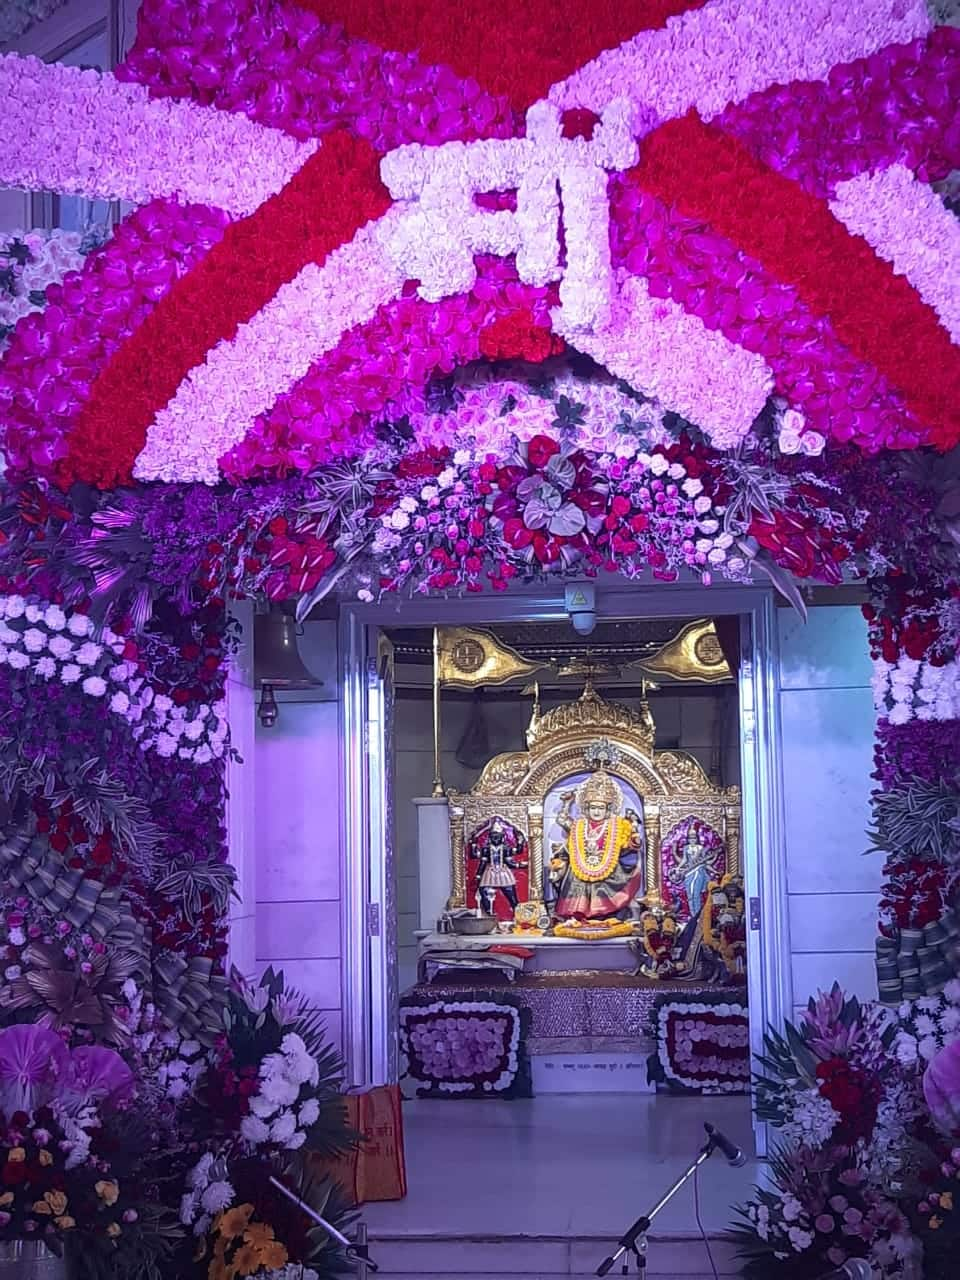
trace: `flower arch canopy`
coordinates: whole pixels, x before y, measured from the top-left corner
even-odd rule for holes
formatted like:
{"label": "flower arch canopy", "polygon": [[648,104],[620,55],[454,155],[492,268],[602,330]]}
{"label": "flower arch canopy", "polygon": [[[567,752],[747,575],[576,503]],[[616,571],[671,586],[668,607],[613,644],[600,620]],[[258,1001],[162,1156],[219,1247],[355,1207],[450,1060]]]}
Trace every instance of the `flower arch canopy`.
{"label": "flower arch canopy", "polygon": [[381,420],[424,411],[428,383],[470,362],[570,348],[591,357],[640,394],[701,428],[715,450],[735,449],[772,395],[810,455],[829,441],[873,452],[960,443],[960,226],[930,186],[960,164],[960,31],[931,27],[922,0],[802,0],[598,0],[452,6],[442,0],[381,4],[368,0],[145,0],[136,47],[115,77],[7,55],[0,63],[0,91],[9,109],[0,173],[4,184],[126,200],[140,207],[15,330],[0,378],[4,450],[12,473],[111,487],[137,481],[232,483],[302,473],[365,453]]}

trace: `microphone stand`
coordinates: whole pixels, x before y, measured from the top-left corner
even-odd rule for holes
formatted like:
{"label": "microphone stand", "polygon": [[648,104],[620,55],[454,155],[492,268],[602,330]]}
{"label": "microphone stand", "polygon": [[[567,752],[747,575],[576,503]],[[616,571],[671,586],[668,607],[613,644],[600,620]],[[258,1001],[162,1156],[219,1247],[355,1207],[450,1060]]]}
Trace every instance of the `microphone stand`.
{"label": "microphone stand", "polygon": [[648,1213],[638,1218],[620,1239],[617,1250],[603,1261],[595,1273],[600,1277],[606,1276],[622,1258],[622,1275],[628,1275],[629,1255],[632,1254],[636,1262],[637,1272],[640,1277],[646,1277],[647,1261],[647,1236],[654,1218],[719,1147],[716,1138],[710,1133],[706,1142],[695,1158],[677,1180]]}
{"label": "microphone stand", "polygon": [[362,1223],[358,1229],[356,1241],[352,1241],[297,1196],[278,1179],[271,1175],[268,1181],[288,1199],[300,1208],[302,1212],[318,1225],[338,1244],[343,1248],[349,1261],[357,1265],[357,1273],[361,1280],[365,1280],[369,1272],[375,1273],[378,1269],[369,1257],[366,1228]]}

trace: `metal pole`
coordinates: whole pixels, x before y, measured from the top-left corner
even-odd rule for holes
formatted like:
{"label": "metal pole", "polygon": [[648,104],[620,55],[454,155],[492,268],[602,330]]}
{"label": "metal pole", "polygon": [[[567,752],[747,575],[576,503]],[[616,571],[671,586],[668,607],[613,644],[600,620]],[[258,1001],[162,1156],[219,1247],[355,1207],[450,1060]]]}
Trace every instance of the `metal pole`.
{"label": "metal pole", "polygon": [[441,728],[440,677],[440,633],[438,627],[433,627],[433,724],[434,746],[434,776],[432,796],[436,799],[442,799],[446,794],[442,778],[440,739]]}

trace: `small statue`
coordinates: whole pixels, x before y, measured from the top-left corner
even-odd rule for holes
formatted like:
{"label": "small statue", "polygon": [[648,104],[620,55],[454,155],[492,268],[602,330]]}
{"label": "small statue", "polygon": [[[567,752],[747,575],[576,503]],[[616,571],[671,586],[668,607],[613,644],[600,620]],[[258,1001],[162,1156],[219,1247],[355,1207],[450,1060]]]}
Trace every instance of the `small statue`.
{"label": "small statue", "polygon": [[718,882],[710,882],[708,894],[708,902],[703,915],[703,943],[708,959],[713,959],[709,980],[718,983],[737,983],[745,981],[746,967],[746,938],[745,895],[742,881],[737,877],[726,875]]}
{"label": "small statue", "polygon": [[676,886],[682,885],[686,896],[690,917],[697,920],[702,910],[712,876],[712,864],[715,854],[703,844],[694,825],[687,832],[682,851],[669,875],[670,881]]}
{"label": "small statue", "polygon": [[518,903],[516,871],[526,867],[527,844],[523,835],[512,826],[497,818],[478,829],[471,838],[468,847],[468,857],[477,861],[476,882],[478,901],[486,915],[495,916],[498,895],[502,894],[510,909],[510,919],[514,916]]}
{"label": "small statue", "polygon": [[[556,821],[566,835],[566,845],[553,845],[550,878],[556,892],[555,915],[560,922],[576,921],[589,924],[624,919],[643,890],[643,871],[638,814],[633,819],[619,816],[623,806],[623,794],[617,782],[605,770],[597,770],[576,790],[561,794],[561,808]],[[579,815],[575,819],[571,814],[575,800]]]}
{"label": "small statue", "polygon": [[631,945],[639,957],[635,975],[661,980],[678,976],[683,967],[674,959],[679,931],[679,926],[674,912],[662,903],[654,903],[643,914],[640,919],[642,938]]}

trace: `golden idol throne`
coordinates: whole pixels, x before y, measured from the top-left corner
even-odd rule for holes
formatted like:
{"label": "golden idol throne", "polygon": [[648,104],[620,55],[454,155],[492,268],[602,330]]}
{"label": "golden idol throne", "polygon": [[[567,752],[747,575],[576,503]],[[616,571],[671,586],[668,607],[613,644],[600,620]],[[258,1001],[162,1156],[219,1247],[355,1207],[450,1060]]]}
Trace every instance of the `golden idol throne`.
{"label": "golden idol throne", "polygon": [[[611,794],[620,793],[621,816],[631,820],[643,874],[635,918],[645,909],[668,906],[680,926],[699,914],[703,886],[729,876],[740,877],[740,788],[715,786],[695,759],[682,751],[655,751],[655,724],[646,700],[639,711],[602,699],[589,680],[579,699],[541,714],[538,701],[526,734],[527,751],[504,754],[491,760],[470,792],[448,794],[451,841],[451,910],[476,906],[475,836],[499,822],[511,830],[511,839],[526,850],[528,868],[519,883],[521,908],[527,919],[550,916],[550,903],[545,900],[549,869],[572,798],[592,776],[605,779]],[[694,875],[698,858],[706,864],[698,876]]]}

